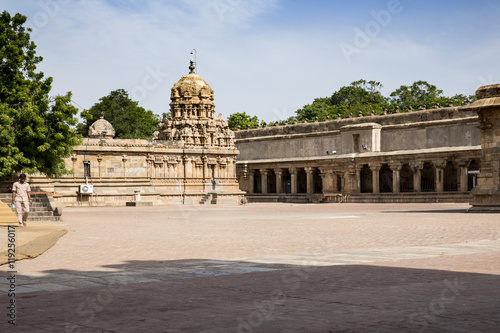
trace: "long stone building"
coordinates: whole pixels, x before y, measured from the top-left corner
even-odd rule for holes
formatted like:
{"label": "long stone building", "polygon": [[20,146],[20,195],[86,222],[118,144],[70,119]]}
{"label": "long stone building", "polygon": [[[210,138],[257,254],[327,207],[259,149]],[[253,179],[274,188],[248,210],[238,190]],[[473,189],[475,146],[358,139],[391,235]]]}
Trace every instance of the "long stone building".
{"label": "long stone building", "polygon": [[236,131],[236,144],[240,153],[237,164],[239,182],[242,190],[246,191],[249,201],[316,202],[437,202],[441,201],[467,202],[471,200],[470,191],[474,188],[481,161],[481,136],[476,112],[465,106],[438,108],[383,115],[359,117],[309,123],[299,123],[240,131]]}

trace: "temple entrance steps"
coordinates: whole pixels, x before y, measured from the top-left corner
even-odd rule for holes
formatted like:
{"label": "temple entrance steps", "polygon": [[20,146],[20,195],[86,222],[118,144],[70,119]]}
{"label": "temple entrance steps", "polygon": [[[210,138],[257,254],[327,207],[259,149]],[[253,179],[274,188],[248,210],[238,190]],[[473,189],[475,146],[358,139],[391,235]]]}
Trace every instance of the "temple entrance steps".
{"label": "temple entrance steps", "polygon": [[204,205],[208,204],[212,204],[212,201],[213,197],[212,193],[208,193],[204,195],[200,201],[200,204],[204,204]]}
{"label": "temple entrance steps", "polygon": [[[32,204],[28,218],[28,222],[33,221],[61,221],[62,219],[60,215],[61,209],[56,207],[54,200],[51,193],[42,192],[40,193],[35,193],[31,193],[32,200]],[[6,193],[2,193],[0,196],[0,201],[9,204],[9,207],[11,207],[12,198],[12,194]],[[11,208],[13,212],[15,210]]]}
{"label": "temple entrance steps", "polygon": [[307,194],[257,194],[247,194],[246,197],[249,203],[256,202],[274,202],[295,203],[309,203],[311,202]]}
{"label": "temple entrance steps", "polygon": [[446,203],[467,203],[472,201],[472,195],[468,192],[455,192],[431,193],[411,192],[409,193],[380,193],[376,194],[370,193],[359,193],[339,194],[325,195],[323,202],[338,202],[361,203],[439,203],[437,202]]}
{"label": "temple entrance steps", "polygon": [[468,192],[453,192],[433,193],[412,192],[408,193],[380,193],[376,194],[370,193],[339,193],[317,194],[278,194],[274,193],[264,194],[247,194],[246,197],[249,203],[256,202],[273,202],[296,203],[436,203],[440,202],[445,203],[467,203],[472,201],[472,195]]}

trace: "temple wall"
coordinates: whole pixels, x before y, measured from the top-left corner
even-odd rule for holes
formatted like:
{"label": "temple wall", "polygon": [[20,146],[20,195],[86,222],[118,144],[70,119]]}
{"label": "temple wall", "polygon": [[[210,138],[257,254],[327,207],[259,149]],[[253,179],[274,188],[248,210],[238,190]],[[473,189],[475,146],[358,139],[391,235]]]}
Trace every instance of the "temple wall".
{"label": "temple wall", "polygon": [[[236,161],[237,149],[230,147],[186,147],[173,141],[85,138],[81,145],[74,147],[70,157],[65,159],[66,166],[71,173],[56,179],[49,179],[42,174],[30,175],[29,182],[35,190],[53,192],[55,201],[65,206],[86,205],[124,205],[129,201],[134,201],[136,190],[141,193],[142,201],[148,201],[157,204],[199,203],[211,191],[232,193],[234,198],[242,196],[239,190],[236,175]],[[94,186],[93,195],[80,195],[79,186],[87,183]],[[90,162],[90,176],[85,177],[85,162]]]}
{"label": "temple wall", "polygon": [[401,125],[392,125],[384,126],[382,132],[382,151],[408,150],[417,149],[448,147],[469,146],[480,145],[481,140],[480,133],[477,124],[477,117],[466,117],[468,118],[422,123],[417,123]]}
{"label": "temple wall", "polygon": [[[459,108],[443,108],[381,116],[373,116],[329,121],[262,128],[236,132],[236,144],[241,153],[237,159],[241,161],[263,159],[294,158],[323,156],[333,151],[337,154],[344,154],[369,151],[374,152],[381,152],[446,147],[471,146],[479,145],[481,139],[479,130],[477,126],[477,115]],[[353,137],[359,135],[358,147],[354,146]]]}

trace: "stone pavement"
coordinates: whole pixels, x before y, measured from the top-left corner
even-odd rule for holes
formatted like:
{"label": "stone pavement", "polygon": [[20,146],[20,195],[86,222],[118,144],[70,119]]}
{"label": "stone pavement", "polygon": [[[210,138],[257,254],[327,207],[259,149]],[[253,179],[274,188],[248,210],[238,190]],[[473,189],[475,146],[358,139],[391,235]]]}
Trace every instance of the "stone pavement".
{"label": "stone pavement", "polygon": [[58,225],[72,230],[41,257],[16,263],[16,326],[8,325],[8,266],[1,266],[0,307],[5,313],[0,324],[0,331],[25,332],[500,332],[500,214],[463,214],[469,205],[457,204],[331,204],[309,205],[275,204],[251,204],[244,206],[173,206],[66,209],[64,221]]}

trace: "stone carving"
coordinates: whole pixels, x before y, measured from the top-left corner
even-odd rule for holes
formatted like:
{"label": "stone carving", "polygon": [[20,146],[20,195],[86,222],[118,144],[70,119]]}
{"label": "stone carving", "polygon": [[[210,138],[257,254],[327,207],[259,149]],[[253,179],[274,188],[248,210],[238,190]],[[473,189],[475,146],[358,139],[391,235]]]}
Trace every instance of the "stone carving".
{"label": "stone carving", "polygon": [[160,140],[179,141],[186,146],[211,147],[227,147],[234,148],[234,132],[229,130],[221,114],[214,118],[215,108],[213,101],[214,99],[214,93],[210,86],[199,76],[193,71],[194,66],[190,66],[191,72],[180,79],[173,87],[171,91],[171,101],[170,106],[171,114],[170,118],[164,116],[159,126],[159,130],[157,135],[153,136],[153,140]]}

